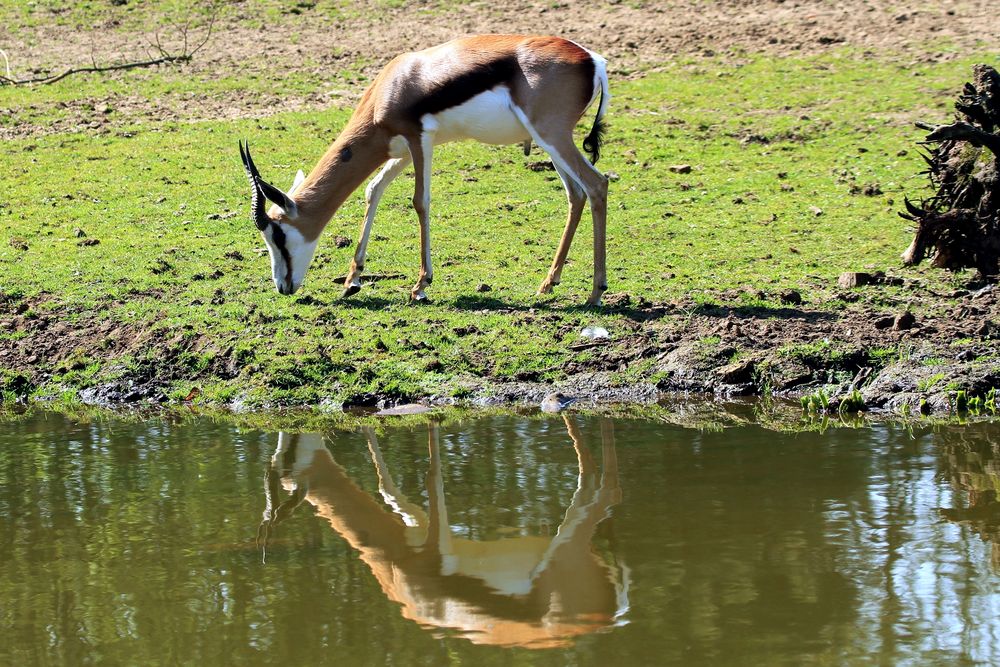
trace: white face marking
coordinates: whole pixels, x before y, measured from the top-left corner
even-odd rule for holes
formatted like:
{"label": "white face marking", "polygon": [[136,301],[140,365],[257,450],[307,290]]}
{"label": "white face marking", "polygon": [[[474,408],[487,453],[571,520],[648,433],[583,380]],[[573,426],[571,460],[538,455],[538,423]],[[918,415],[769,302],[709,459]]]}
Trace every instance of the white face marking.
{"label": "white face marking", "polygon": [[[318,240],[306,241],[300,232],[293,226],[283,223],[271,223],[263,233],[264,238],[270,255],[273,280],[277,290],[282,294],[289,295],[298,290],[302,283],[313,257]],[[279,227],[283,234],[276,240],[274,234],[275,224]],[[291,271],[288,270],[291,263]]]}
{"label": "white face marking", "polygon": [[502,145],[520,143],[529,138],[529,133],[513,110],[514,105],[508,87],[501,85],[477,95],[460,105],[432,115],[428,114],[421,119],[424,130],[434,134],[434,143],[439,144],[457,140],[472,139],[482,143]]}

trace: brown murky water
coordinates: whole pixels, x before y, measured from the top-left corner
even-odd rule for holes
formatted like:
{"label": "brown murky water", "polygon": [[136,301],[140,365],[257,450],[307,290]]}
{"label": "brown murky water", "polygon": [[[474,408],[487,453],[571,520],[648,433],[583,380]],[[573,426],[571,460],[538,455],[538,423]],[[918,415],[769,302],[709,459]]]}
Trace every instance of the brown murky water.
{"label": "brown murky water", "polygon": [[892,426],[786,435],[751,426],[709,433],[649,422],[558,415],[550,418],[492,417],[453,423],[318,433],[248,432],[206,421],[183,423],[78,422],[54,414],[0,424],[0,664],[430,664],[614,664],[991,663],[1000,660],[1000,451],[1000,425],[908,430]]}

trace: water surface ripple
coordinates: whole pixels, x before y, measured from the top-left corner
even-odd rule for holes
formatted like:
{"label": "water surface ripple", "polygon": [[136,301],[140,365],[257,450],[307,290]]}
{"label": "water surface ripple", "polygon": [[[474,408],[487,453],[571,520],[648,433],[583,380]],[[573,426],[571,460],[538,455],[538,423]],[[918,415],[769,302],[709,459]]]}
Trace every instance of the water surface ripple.
{"label": "water surface ripple", "polygon": [[533,418],[506,416],[314,433],[249,431],[211,421],[79,421],[50,413],[0,424],[0,664],[465,664],[774,664],[831,663],[996,664],[1000,648],[1000,425],[908,429],[891,425],[813,433],[778,433],[756,426],[704,431],[645,421],[562,415]]}

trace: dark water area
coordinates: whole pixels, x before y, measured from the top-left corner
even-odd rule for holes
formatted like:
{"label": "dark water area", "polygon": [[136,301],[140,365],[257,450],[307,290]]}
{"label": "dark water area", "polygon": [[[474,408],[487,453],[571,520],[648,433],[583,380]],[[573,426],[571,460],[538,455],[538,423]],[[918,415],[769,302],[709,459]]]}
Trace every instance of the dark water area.
{"label": "dark water area", "polygon": [[653,422],[569,415],[536,419],[507,416],[309,433],[246,430],[210,421],[81,421],[43,413],[0,424],[0,664],[283,664],[545,664],[997,664],[1000,650],[1000,425],[844,428],[818,433],[780,433],[753,426],[704,431]]}

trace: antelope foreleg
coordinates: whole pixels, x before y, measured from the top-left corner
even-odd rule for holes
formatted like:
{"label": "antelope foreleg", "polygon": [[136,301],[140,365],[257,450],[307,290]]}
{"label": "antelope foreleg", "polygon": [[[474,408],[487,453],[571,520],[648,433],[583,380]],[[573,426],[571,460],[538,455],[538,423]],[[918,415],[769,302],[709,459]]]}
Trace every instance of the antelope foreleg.
{"label": "antelope foreleg", "polygon": [[415,187],[413,201],[413,205],[418,217],[420,229],[420,251],[421,263],[418,281],[411,290],[411,299],[415,301],[422,301],[426,300],[425,288],[431,284],[433,279],[431,260],[431,253],[429,223],[431,159],[433,141],[431,133],[423,132],[417,140],[409,140],[409,148],[414,163],[415,173]]}
{"label": "antelope foreleg", "polygon": [[359,292],[361,285],[360,280],[364,267],[367,248],[378,205],[387,187],[406,167],[410,162],[409,158],[405,157],[388,161],[382,169],[370,182],[366,189],[366,213],[361,227],[359,240],[344,285],[344,291],[343,296],[349,296]]}

